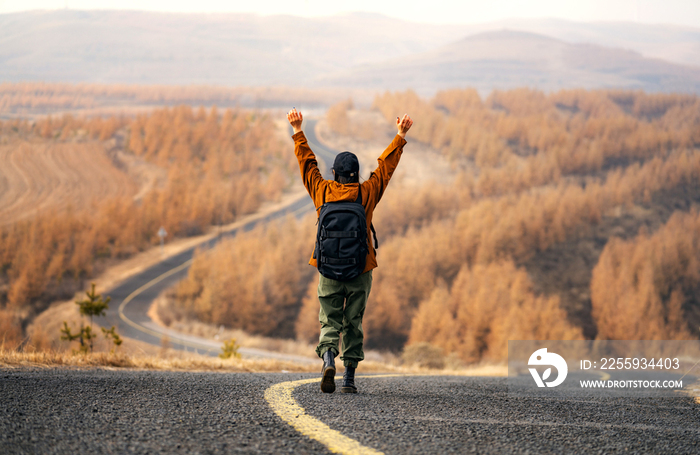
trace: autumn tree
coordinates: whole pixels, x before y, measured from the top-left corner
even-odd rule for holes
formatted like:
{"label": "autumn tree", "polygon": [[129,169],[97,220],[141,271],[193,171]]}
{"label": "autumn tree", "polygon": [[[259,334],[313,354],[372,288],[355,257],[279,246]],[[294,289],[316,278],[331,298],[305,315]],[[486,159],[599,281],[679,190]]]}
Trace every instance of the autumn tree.
{"label": "autumn tree", "polygon": [[644,232],[628,242],[613,237],[605,247],[594,270],[591,285],[592,314],[598,330],[597,339],[661,340],[668,339],[696,339],[700,333],[700,313],[697,300],[700,290],[700,214],[695,211],[686,214],[680,213],[674,214],[665,225],[653,235]]}
{"label": "autumn tree", "polygon": [[569,323],[565,312],[560,308],[558,298],[554,296],[538,296],[533,293],[525,270],[518,270],[510,260],[461,269],[450,290],[444,284],[437,287],[426,300],[422,302],[414,316],[408,343],[428,342],[449,352],[456,352],[465,362],[475,362],[483,360],[504,360],[507,355],[507,339],[578,339],[582,337],[580,330]]}

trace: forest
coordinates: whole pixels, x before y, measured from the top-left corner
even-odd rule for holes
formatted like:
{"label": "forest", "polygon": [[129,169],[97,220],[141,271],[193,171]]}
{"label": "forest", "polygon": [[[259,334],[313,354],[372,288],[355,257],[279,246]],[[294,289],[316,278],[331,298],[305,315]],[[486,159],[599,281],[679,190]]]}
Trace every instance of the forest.
{"label": "forest", "polygon": [[[638,92],[573,90],[549,94],[526,89],[493,93],[483,101],[473,89],[445,91],[426,101],[410,91],[378,95],[370,109],[384,114],[387,129],[397,113],[409,112],[416,122],[407,139],[431,145],[448,159],[456,176],[452,185],[430,182],[416,188],[388,190],[376,213],[375,224],[383,240],[364,324],[368,347],[398,351],[407,345],[427,342],[449,353],[457,353],[464,362],[501,361],[507,354],[507,339],[697,339],[700,334],[700,308],[697,301],[698,272],[697,203],[700,199],[700,98],[688,95],[661,95]],[[270,243],[270,231],[261,228],[219,249],[198,254],[188,277],[178,286],[173,305],[188,315],[265,334],[286,336],[294,329],[297,338],[313,342],[318,332],[315,274],[303,270],[312,249],[313,225],[291,219],[272,229],[295,233],[290,242]],[[284,266],[262,257],[250,269],[250,280],[233,299],[235,286],[223,285],[215,270],[232,270],[251,258],[242,245],[252,251],[274,247],[297,255]],[[277,300],[287,326],[271,323],[259,328],[259,321],[246,320],[267,285]],[[327,122],[339,135],[352,135],[352,101],[342,101],[328,111]],[[558,276],[572,258],[585,258],[587,265]],[[265,251],[271,258],[284,252]],[[293,325],[287,314],[298,314]]]}
{"label": "forest", "polygon": [[[373,220],[382,243],[364,324],[368,348],[400,352],[404,347],[426,342],[469,363],[505,359],[508,339],[696,339],[700,338],[700,306],[697,299],[700,282],[700,210],[700,97],[611,90],[569,90],[549,94],[529,89],[494,92],[483,100],[474,89],[446,90],[427,100],[410,91],[380,94],[366,110],[345,99],[330,108],[324,121],[339,137],[358,137],[377,145],[377,156],[385,145],[357,112],[379,113],[387,121],[379,127],[389,138],[394,117],[407,112],[416,121],[408,136],[407,154],[413,143],[429,146],[450,163],[450,177],[413,185],[390,184]],[[123,197],[97,201],[88,208],[43,213],[30,220],[3,227],[0,238],[2,325],[29,318],[60,293],[70,293],[64,284],[94,275],[101,259],[125,257],[153,245],[160,224],[177,236],[193,235],[256,210],[263,201],[274,200],[292,185],[301,186],[291,140],[284,144],[274,133],[271,116],[238,109],[222,111],[173,107],[131,117],[47,117],[33,122],[9,120],[0,125],[5,141],[117,142],[127,152],[167,171],[166,182],[141,197]],[[307,263],[313,249],[314,215],[299,220],[291,217],[223,241],[212,250],[198,252],[186,278],[172,290],[162,320],[190,318],[273,337],[314,341],[318,333],[317,273]]]}
{"label": "forest", "polygon": [[[26,148],[28,156],[37,146],[66,143],[74,148],[98,144],[92,153],[107,153],[115,147],[162,170],[165,177],[160,184],[140,195],[127,194],[93,201],[80,207],[71,206],[61,209],[49,208],[28,219],[0,227],[0,323],[18,336],[35,315],[56,300],[69,298],[110,261],[122,259],[158,244],[158,227],[163,226],[172,238],[196,235],[206,232],[210,226],[228,224],[243,215],[256,211],[264,201],[278,200],[289,181],[295,163],[285,151],[271,116],[238,109],[219,111],[214,107],[210,111],[181,106],[156,110],[134,117],[76,117],[69,115],[46,117],[36,121],[12,120],[0,122],[0,133],[5,144]],[[116,166],[120,165],[118,157],[112,154]]]}

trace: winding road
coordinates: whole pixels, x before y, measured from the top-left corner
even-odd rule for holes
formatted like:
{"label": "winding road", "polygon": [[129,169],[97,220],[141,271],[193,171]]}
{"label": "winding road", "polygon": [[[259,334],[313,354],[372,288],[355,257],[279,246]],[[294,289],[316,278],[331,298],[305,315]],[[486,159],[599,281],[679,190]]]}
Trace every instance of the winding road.
{"label": "winding road", "polygon": [[[196,248],[213,248],[220,239],[236,235],[240,231],[247,231],[259,224],[283,217],[290,213],[300,216],[313,211],[313,204],[307,194],[303,197],[293,201],[287,206],[264,217],[222,234],[219,238],[205,242],[166,259],[126,280],[116,287],[105,292],[111,297],[112,303],[105,317],[95,319],[102,326],[115,325],[120,335],[158,346],[167,343],[171,348],[215,356],[221,352],[221,343],[199,337],[187,335],[161,327],[150,318],[147,313],[155,298],[164,290],[185,278]],[[337,152],[329,149],[320,143],[315,134],[316,120],[306,120],[305,131],[308,141],[318,158],[324,163],[326,169],[330,169]],[[275,358],[303,362],[317,362],[309,358],[250,348],[240,348],[239,351],[244,358]]]}

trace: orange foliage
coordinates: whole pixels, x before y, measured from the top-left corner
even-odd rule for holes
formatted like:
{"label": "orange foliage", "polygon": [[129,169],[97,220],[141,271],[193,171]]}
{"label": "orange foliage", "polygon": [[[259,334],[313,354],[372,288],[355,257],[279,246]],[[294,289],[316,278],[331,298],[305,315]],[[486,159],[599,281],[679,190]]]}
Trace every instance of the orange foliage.
{"label": "orange foliage", "polygon": [[[473,160],[475,172],[466,170],[450,192],[469,196],[446,204],[438,186],[431,185],[418,192],[389,194],[377,214],[378,227],[385,222],[392,237],[379,249],[380,270],[376,273],[365,324],[369,346],[399,348],[407,340],[413,343],[428,341],[447,350],[470,351],[465,360],[502,358],[505,338],[479,349],[464,344],[472,335],[457,336],[445,328],[455,317],[442,315],[448,300],[457,308],[472,304],[458,299],[457,276],[467,273],[483,273],[493,266],[509,284],[518,281],[508,274],[521,274],[501,264],[525,260],[557,243],[574,240],[600,221],[614,207],[645,202],[658,191],[695,186],[700,176],[700,155],[692,147],[699,144],[700,117],[697,113],[698,97],[680,95],[656,98],[664,108],[628,108],[622,105],[619,92],[568,91],[548,96],[528,89],[494,93],[482,104],[471,90],[439,93],[431,103],[420,99],[414,93],[386,94],[375,99],[375,107],[386,113],[408,110],[423,127],[410,134],[441,149],[458,162]],[[537,307],[548,308],[546,318],[566,319],[557,301],[532,295],[529,285],[511,287],[516,299]],[[646,106],[647,94],[625,93],[634,106]],[[533,324],[519,326],[529,336],[548,337],[554,334],[532,329]],[[580,336],[579,330],[566,325],[567,336]]]}
{"label": "orange foliage", "polygon": [[[381,209],[375,213],[373,220],[382,241],[394,236],[403,236],[410,230],[420,229],[434,221],[440,220],[454,214],[460,203],[455,199],[455,187],[432,182],[417,188],[405,187],[399,183],[392,183],[391,189],[382,196]],[[461,202],[466,203],[466,195]]]}
{"label": "orange foliage", "polygon": [[338,134],[345,135],[350,135],[350,125],[347,111],[353,108],[353,102],[349,98],[348,100],[337,103],[330,107],[327,112],[326,117],[329,127]]}
{"label": "orange foliage", "polygon": [[235,238],[222,241],[216,248],[210,251],[197,253],[186,278],[178,284],[175,306],[200,320],[245,330],[250,333],[282,338],[293,337],[301,300],[307,290],[308,284],[316,270],[307,264],[314,233],[314,220],[309,216],[301,223],[291,217],[282,223],[273,224],[266,228],[257,228],[250,232],[238,234]]}
{"label": "orange foliage", "polygon": [[599,339],[665,340],[670,339],[690,339],[698,337],[700,316],[697,306],[697,297],[700,293],[700,214],[696,212],[674,214],[664,226],[651,236],[643,232],[635,239],[627,242],[613,237],[605,247],[594,270],[591,285],[592,314],[597,326]]}
{"label": "orange foliage", "polygon": [[558,296],[542,297],[534,295],[525,271],[516,269],[512,261],[494,262],[484,265],[478,265],[471,269],[463,267],[449,290],[442,284],[433,290],[429,298],[421,303],[413,318],[408,344],[429,342],[449,352],[456,352],[464,361],[471,362],[486,360],[501,360],[507,357],[507,340],[512,339],[582,339],[581,331],[567,321],[566,314],[559,306]]}
{"label": "orange foliage", "polygon": [[[514,266],[539,251],[586,233],[615,207],[648,201],[655,192],[693,185],[700,177],[700,156],[692,147],[698,145],[700,117],[692,112],[699,104],[696,97],[679,96],[659,99],[658,103],[646,102],[642,93],[568,91],[552,95],[526,90],[493,93],[484,103],[473,90],[442,92],[429,103],[411,92],[378,96],[374,106],[387,116],[406,111],[416,116],[416,127],[411,136],[440,148],[465,169],[452,188],[431,183],[419,189],[396,188],[388,192],[375,219],[382,244],[379,253],[380,270],[376,273],[364,323],[368,346],[398,349],[405,343],[427,342],[461,355],[464,361],[501,360],[506,356],[506,340],[514,338],[581,339],[581,329],[570,324],[557,296],[536,295],[525,271]],[[314,284],[310,284],[305,297],[297,297],[296,337],[309,341],[316,340],[318,304]],[[352,133],[353,123],[346,102],[329,112],[329,122],[337,115]],[[305,244],[312,232],[296,241]]]}
{"label": "orange foliage", "polygon": [[619,205],[640,202],[656,191],[694,184],[700,176],[700,154],[673,154],[668,160],[654,159],[642,166],[632,166],[624,170],[612,171],[604,183],[590,183],[584,188],[575,183],[562,183],[536,191],[500,197],[480,199],[450,216],[428,224],[420,229],[408,230],[405,235],[392,238],[381,246],[378,259],[381,269],[375,276],[366,325],[370,345],[399,348],[408,337],[415,311],[421,302],[429,298],[434,288],[442,282],[449,285],[461,269],[512,259],[525,260],[536,252],[544,250],[556,243],[574,239],[599,221],[605,212]]}
{"label": "orange foliage", "polygon": [[473,90],[440,92],[430,101],[420,99],[414,92],[386,93],[375,98],[374,106],[391,122],[396,112],[411,112],[416,124],[411,133],[412,137],[439,149],[454,160],[472,160],[480,169],[473,190],[487,196],[520,191],[560,180],[563,176],[598,172],[607,168],[658,157],[671,151],[700,145],[700,98],[692,95],[648,95],[641,92],[631,92],[568,90],[549,95],[528,89],[518,89],[506,92],[494,91],[483,104]]}
{"label": "orange foliage", "polygon": [[[506,340],[516,338],[580,339],[582,331],[570,323],[557,295],[536,295],[525,270],[515,265],[558,243],[576,240],[620,206],[647,203],[659,192],[696,187],[700,177],[700,98],[690,95],[648,95],[641,92],[569,90],[551,94],[522,89],[494,93],[483,101],[474,90],[447,90],[426,101],[411,91],[377,96],[374,106],[391,124],[398,113],[409,112],[416,122],[410,137],[440,149],[460,172],[453,186],[430,183],[419,189],[395,188],[387,193],[375,217],[380,242],[378,265],[364,323],[368,347],[400,349],[405,343],[429,342],[468,361],[501,360],[506,354]],[[33,135],[58,140],[75,137],[81,127],[94,140],[123,134],[129,151],[169,170],[167,183],[139,201],[110,201],[95,206],[92,214],[48,215],[41,221],[16,225],[0,234],[0,265],[10,283],[7,300],[17,307],[42,295],[49,279],[90,274],[96,257],[125,255],[151,242],[159,224],[180,235],[200,231],[212,223],[224,222],[258,207],[263,198],[274,199],[285,185],[295,162],[289,147],[275,145],[269,119],[244,112],[175,108],[131,119],[102,120],[87,128],[84,120],[67,117],[46,119],[32,124],[14,121],[0,124],[1,133]],[[206,321],[269,335],[314,341],[318,335],[315,270],[306,264],[315,232],[311,220],[287,220],[285,224],[242,234],[211,251],[198,253],[187,278],[178,285],[176,303],[180,310]],[[601,338],[681,338],[698,335],[685,321],[699,318],[688,312],[699,281],[695,233],[700,231],[700,216],[675,217],[657,234],[640,236],[635,242],[610,241],[592,279],[593,314]],[[355,135],[351,103],[346,101],[330,109],[328,120]],[[82,231],[80,243],[63,233]]]}
{"label": "orange foliage", "polygon": [[287,185],[296,163],[275,137],[275,126],[269,117],[239,110],[226,110],[221,117],[217,110],[194,112],[189,106],[158,110],[131,120],[123,117],[83,119],[67,115],[59,118],[49,117],[34,122],[16,121],[0,122],[2,136],[17,136],[33,141],[102,140],[106,138],[117,141],[127,135],[127,150],[167,169],[167,180],[162,187],[153,189],[138,201],[128,197],[113,197],[78,210],[72,209],[59,213],[43,212],[33,219],[12,224],[0,231],[0,282],[7,282],[7,295],[0,294],[0,306],[40,309],[53,299],[70,296],[81,285],[80,280],[92,275],[100,258],[123,258],[157,243],[156,231],[163,225],[172,237],[200,234],[210,225],[230,222],[242,215],[256,210],[264,200],[276,200]]}

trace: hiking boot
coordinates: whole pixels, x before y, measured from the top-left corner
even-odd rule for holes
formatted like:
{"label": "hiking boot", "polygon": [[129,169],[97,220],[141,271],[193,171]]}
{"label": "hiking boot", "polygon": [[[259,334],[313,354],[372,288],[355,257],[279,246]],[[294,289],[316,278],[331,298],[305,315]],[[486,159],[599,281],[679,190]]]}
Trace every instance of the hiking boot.
{"label": "hiking boot", "polygon": [[355,367],[347,366],[344,373],[343,378],[343,384],[341,388],[341,393],[357,393],[357,389],[354,383]]}
{"label": "hiking boot", "polygon": [[334,378],[336,371],[334,360],[335,354],[329,349],[321,356],[324,362],[322,372],[321,388],[322,392],[327,393],[333,393],[335,390],[335,385]]}

